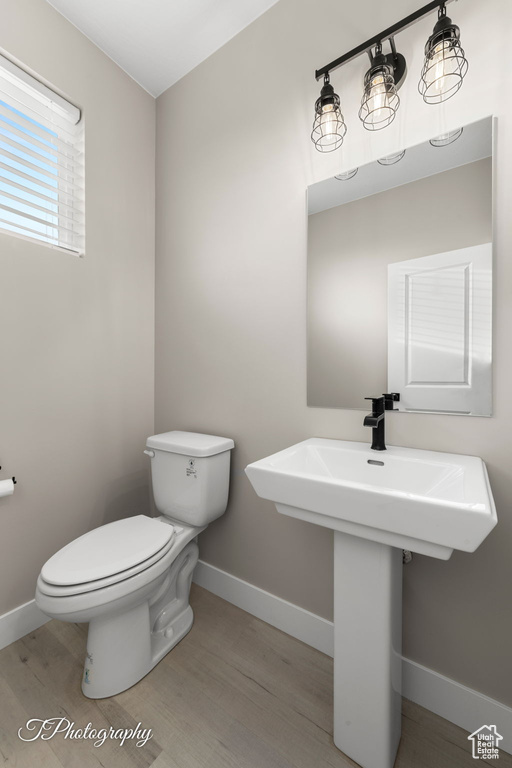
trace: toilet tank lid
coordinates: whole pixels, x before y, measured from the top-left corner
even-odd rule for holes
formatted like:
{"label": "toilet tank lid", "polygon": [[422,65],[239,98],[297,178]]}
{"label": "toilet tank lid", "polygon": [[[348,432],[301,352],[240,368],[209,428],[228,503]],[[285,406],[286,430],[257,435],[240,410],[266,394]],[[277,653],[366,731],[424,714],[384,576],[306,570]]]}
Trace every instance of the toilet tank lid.
{"label": "toilet tank lid", "polygon": [[146,446],[149,448],[196,457],[206,457],[230,450],[234,448],[234,440],[227,438],[198,433],[181,431],[170,431],[165,433],[152,436],[147,439]]}

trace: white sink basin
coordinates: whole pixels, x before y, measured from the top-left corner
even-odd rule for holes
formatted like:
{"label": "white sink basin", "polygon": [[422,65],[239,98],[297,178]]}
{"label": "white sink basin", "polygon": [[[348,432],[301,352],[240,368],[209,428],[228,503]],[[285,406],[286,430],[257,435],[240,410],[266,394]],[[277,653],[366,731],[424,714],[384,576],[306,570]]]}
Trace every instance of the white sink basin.
{"label": "white sink basin", "polygon": [[481,458],[388,446],[385,452],[376,452],[363,443],[324,439],[310,439],[247,466],[246,472],[258,495],[274,502],[278,512],[334,529],[334,744],[363,768],[393,768],[401,731],[401,674],[402,548],[447,560],[455,549],[473,552],[498,522],[485,465]]}
{"label": "white sink basin", "polygon": [[254,488],[260,497],[273,501],[281,513],[363,538],[447,560],[455,549],[471,552],[477,548],[498,522],[484,461],[476,457],[389,446],[385,452],[373,452],[367,444],[337,440],[313,438],[249,465],[246,472]]}

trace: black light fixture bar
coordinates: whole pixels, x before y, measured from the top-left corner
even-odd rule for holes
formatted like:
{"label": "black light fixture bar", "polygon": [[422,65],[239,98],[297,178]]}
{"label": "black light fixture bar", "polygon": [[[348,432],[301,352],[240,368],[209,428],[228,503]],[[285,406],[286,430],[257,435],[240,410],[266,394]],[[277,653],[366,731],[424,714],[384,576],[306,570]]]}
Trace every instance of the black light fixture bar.
{"label": "black light fixture bar", "polygon": [[397,33],[408,27],[437,8],[440,8],[449,4],[453,0],[432,0],[432,1],[387,29],[358,46],[315,72],[315,79],[319,79],[347,63],[363,53],[370,51],[373,47],[382,42],[391,38]]}

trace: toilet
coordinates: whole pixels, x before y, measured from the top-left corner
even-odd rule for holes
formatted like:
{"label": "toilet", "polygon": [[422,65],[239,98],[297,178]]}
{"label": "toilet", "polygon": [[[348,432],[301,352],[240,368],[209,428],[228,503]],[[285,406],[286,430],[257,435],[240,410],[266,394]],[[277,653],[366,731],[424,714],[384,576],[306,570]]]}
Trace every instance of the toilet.
{"label": "toilet", "polygon": [[38,578],[35,599],[38,606],[49,617],[71,622],[90,622],[82,685],[83,695],[94,699],[112,696],[129,688],[147,674],[191,629],[193,617],[189,594],[193,571],[198,559],[197,536],[207,525],[225,512],[228,498],[230,455],[235,443],[231,439],[190,432],[172,431],[147,438],[145,454],[150,457],[152,482],[155,505],[161,516],[156,518],[139,515],[104,525],[83,535],[60,550],[45,563]]}

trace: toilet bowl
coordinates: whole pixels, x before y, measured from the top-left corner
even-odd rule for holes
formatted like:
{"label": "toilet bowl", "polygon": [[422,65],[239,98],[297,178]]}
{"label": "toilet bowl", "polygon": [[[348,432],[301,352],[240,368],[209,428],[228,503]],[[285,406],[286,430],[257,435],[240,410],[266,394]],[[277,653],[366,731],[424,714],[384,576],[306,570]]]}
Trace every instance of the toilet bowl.
{"label": "toilet bowl", "polygon": [[86,657],[81,690],[88,698],[102,698],[114,695],[132,686],[148,673],[189,631],[193,622],[193,613],[188,601],[193,571],[198,559],[197,537],[210,521],[223,514],[227,505],[230,451],[234,446],[233,440],[195,433],[170,432],[148,438],[146,452],[150,455],[155,503],[164,514],[156,519],[141,515],[107,524],[85,534],[58,551],[43,567],[37,581],[35,598],[39,608],[50,617],[71,622],[89,622]]}

